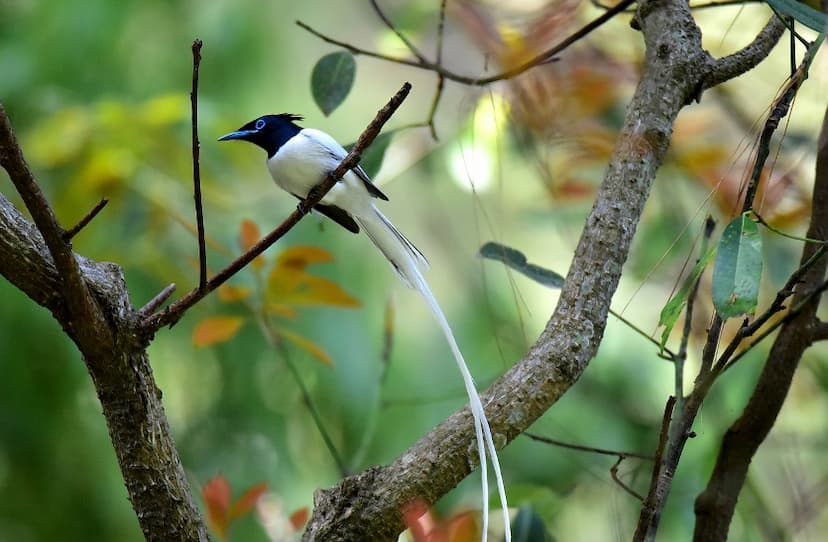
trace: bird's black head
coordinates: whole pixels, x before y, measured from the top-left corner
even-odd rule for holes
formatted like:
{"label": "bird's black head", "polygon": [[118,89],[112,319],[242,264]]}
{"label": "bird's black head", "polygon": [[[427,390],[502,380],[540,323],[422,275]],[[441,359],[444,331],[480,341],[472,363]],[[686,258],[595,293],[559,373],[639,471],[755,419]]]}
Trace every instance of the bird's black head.
{"label": "bird's black head", "polygon": [[219,141],[233,140],[235,139],[249,141],[264,149],[271,158],[287,141],[300,132],[302,128],[295,124],[295,121],[301,121],[304,117],[297,115],[284,113],[276,115],[265,115],[249,122],[236,131],[220,137]]}

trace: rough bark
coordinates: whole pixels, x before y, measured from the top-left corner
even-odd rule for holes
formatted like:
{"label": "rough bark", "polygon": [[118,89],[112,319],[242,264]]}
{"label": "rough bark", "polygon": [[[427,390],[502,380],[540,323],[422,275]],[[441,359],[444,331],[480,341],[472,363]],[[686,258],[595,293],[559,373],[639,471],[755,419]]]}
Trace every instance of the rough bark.
{"label": "rough bark", "polygon": [[[810,300],[801,312],[782,327],[772,347],[760,377],[742,414],[725,433],[713,472],[707,486],[695,502],[696,523],[694,537],[696,542],[726,540],[739,494],[746,479],[750,462],[771,429],[783,405],[799,362],[803,354],[815,338],[815,333],[820,327],[816,318],[820,297],[816,296]],[[827,109],[819,139],[811,218],[807,238],[828,240],[828,113]],[[824,283],[828,259],[822,258],[805,273],[793,296],[790,306],[796,306]],[[813,243],[805,243],[800,263],[807,262],[819,246]]]}
{"label": "rough bark", "polygon": [[[678,112],[708,86],[706,80],[720,66],[701,48],[701,35],[685,2],[678,0],[642,1],[636,17],[643,34],[647,52],[640,80],[627,112],[625,122],[579,243],[557,307],[541,335],[525,357],[481,395],[496,443],[503,447],[532,424],[576,382],[597,350],[604,332],[608,310],[657,169],[663,160]],[[465,408],[453,414],[388,466],[371,468],[315,495],[314,511],[303,540],[334,541],[369,540],[394,540],[403,527],[401,509],[416,499],[432,504],[476,468],[471,413]],[[744,54],[739,61],[741,74],[760,62],[782,33],[772,22],[773,28],[753,54]]]}
{"label": "rough bark", "polygon": [[4,197],[0,194],[0,274],[36,302],[49,310],[78,347],[94,383],[131,501],[144,535],[149,541],[208,541],[206,529],[194,502],[170,432],[161,401],[161,394],[155,384],[146,353],[147,338],[140,330],[140,320],[130,301],[121,269],[114,264],[93,262],[75,254],[25,163],[4,110],[0,107],[0,162],[19,191],[37,225],[31,223]]}

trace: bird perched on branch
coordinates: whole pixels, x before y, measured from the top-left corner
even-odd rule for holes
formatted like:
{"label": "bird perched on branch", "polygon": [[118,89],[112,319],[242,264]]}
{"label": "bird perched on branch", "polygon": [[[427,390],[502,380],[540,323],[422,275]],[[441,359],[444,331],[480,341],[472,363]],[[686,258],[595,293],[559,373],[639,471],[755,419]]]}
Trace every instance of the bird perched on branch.
{"label": "bird perched on branch", "polygon": [[[449,325],[421,272],[428,267],[427,259],[375,206],[374,199],[388,200],[387,196],[375,186],[362,168],[358,166],[346,173],[313,208],[354,234],[363,230],[382,253],[403,282],[420,293],[430,308],[444,333],[463,377],[474,420],[483,486],[483,540],[486,541],[488,522],[487,454],[494,470],[503,512],[507,541],[511,539],[507,505],[500,467],[488,421],[471,375]],[[249,122],[236,131],[222,136],[218,141],[241,140],[251,142],[267,152],[267,166],[273,179],[278,186],[299,199],[304,199],[347,155],[346,150],[330,136],[322,131],[298,126],[295,122],[303,120],[301,116],[289,114],[263,116]]]}

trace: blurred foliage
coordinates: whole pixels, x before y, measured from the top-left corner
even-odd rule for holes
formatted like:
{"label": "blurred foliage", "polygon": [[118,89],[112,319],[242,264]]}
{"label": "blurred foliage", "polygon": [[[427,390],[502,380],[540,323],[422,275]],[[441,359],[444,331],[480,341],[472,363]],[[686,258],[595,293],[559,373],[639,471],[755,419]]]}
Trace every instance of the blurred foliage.
{"label": "blurred foliage", "polygon": [[[382,208],[432,261],[428,278],[482,387],[520,358],[543,327],[559,294],[474,255],[491,238],[517,248],[540,267],[564,273],[622,121],[644,50],[623,16],[552,62],[515,79],[481,90],[448,84],[437,113],[438,144],[425,128],[399,129],[426,119],[435,87],[434,75],[361,57],[351,92],[328,119],[315,107],[310,74],[318,59],[337,50],[293,26],[298,18],[343,40],[404,57],[403,44],[370,14],[368,4],[247,0],[210,2],[5,0],[0,7],[0,96],[23,141],[24,151],[64,225],[74,224],[103,196],[111,203],[73,242],[79,254],[123,265],[135,306],[140,306],[172,281],[181,295],[197,283],[198,269],[192,206],[189,107],[191,40],[204,39],[200,101],[202,173],[210,269],[219,269],[295,208],[295,200],[273,189],[260,152],[250,146],[217,146],[216,137],[263,113],[293,112],[347,144],[405,79],[414,82],[414,93],[387,129],[395,131],[377,179],[392,200]],[[149,352],[185,467],[215,533],[236,540],[283,540],[305,523],[315,488],[333,485],[341,475],[302,399],[296,376],[305,384],[331,438],[351,471],[390,461],[464,401],[465,394],[439,330],[415,295],[403,288],[367,240],[312,217],[173,328],[159,332]],[[93,390],[77,352],[48,314],[0,280],[0,485],[10,497],[0,503],[0,540],[141,540]],[[780,46],[767,64],[705,97],[678,118],[671,150],[651,196],[613,308],[655,335],[660,312],[696,259],[704,215],[711,212],[722,228],[736,214],[761,114],[788,73],[788,52]],[[778,424],[755,461],[731,533],[733,540],[754,540],[781,531],[791,540],[810,540],[828,528],[826,466],[821,457],[828,421],[828,360],[822,344],[809,350]],[[672,389],[672,368],[653,345],[611,319],[598,356],[581,380],[532,430],[588,445],[649,453],[655,445],[664,401]],[[638,503],[610,479],[611,458],[558,449],[518,437],[501,455],[511,505],[531,512],[533,530],[541,519],[551,538],[562,540],[628,539],[637,518]],[[444,60],[455,71],[472,74],[518,65],[598,13],[584,3],[491,2],[449,1]],[[819,57],[760,185],[758,213],[775,226],[800,234],[809,215],[814,136],[825,105],[825,58]],[[722,431],[739,414],[760,369],[764,348],[747,355],[713,390],[683,458],[662,525],[663,540],[686,539],[693,523],[692,502],[707,479]],[[760,4],[698,12],[707,49],[719,56],[748,42],[769,13]],[[480,527],[469,510],[478,506],[479,483],[473,475],[424,516],[448,540],[465,540]],[[422,50],[434,51],[439,1],[386,1],[388,13]],[[799,260],[800,243],[762,232],[765,266],[757,308],[765,306]],[[712,305],[709,273],[704,273],[687,369],[695,369]],[[639,491],[646,486],[651,465],[629,458],[618,474]],[[0,178],[2,193],[17,202],[9,183]]]}

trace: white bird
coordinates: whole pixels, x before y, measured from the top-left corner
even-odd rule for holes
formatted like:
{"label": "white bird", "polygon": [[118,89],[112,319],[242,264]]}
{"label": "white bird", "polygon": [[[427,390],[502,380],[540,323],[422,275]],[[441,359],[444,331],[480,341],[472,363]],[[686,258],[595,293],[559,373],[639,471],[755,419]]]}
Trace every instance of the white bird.
{"label": "white bird", "polygon": [[[488,511],[487,455],[494,470],[502,510],[507,542],[511,540],[510,524],[504,485],[499,462],[488,421],[471,375],[449,325],[421,272],[429,267],[426,258],[374,205],[374,198],[389,200],[374,184],[361,166],[357,166],[345,174],[313,208],[355,234],[363,229],[374,244],[383,254],[403,282],[420,293],[432,311],[448,342],[464,381],[474,422],[483,488],[483,542],[487,541]],[[295,122],[302,120],[301,116],[288,114],[262,116],[246,124],[236,131],[222,136],[219,141],[239,139],[256,144],[267,152],[267,166],[275,184],[299,199],[304,199],[313,187],[321,183],[329,172],[334,170],[347,155],[346,150],[330,136],[322,131],[298,126]]]}

